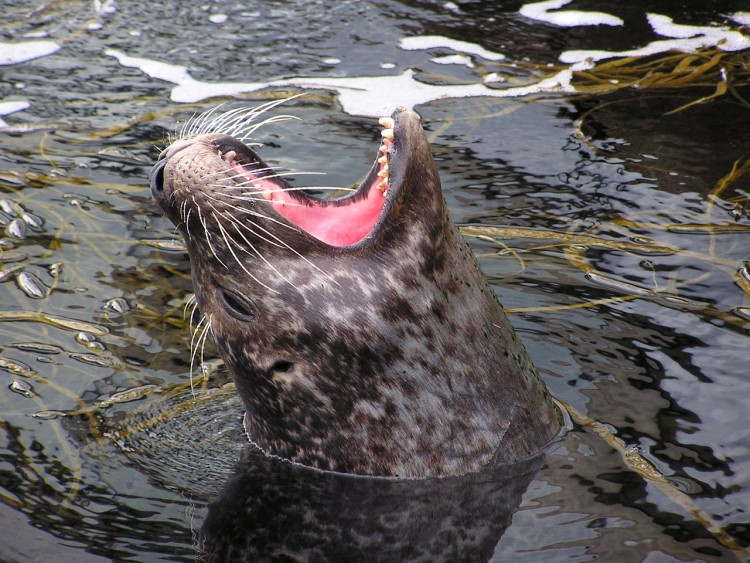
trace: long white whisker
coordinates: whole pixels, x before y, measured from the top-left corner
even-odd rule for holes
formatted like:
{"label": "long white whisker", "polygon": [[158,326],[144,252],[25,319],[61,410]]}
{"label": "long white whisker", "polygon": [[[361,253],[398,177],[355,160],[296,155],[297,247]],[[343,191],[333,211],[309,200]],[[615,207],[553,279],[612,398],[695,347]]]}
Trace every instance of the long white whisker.
{"label": "long white whisker", "polygon": [[[277,123],[292,120],[301,120],[298,117],[289,115],[282,115],[269,118],[248,128],[246,132],[238,139],[243,142],[251,138],[251,137],[259,128],[272,123]],[[239,134],[242,129],[238,127],[234,135],[239,137]]]}
{"label": "long white whisker", "polygon": [[[271,220],[272,219],[260,213],[229,204],[225,202],[220,202],[226,207],[249,215]],[[243,223],[235,221],[235,223],[240,225],[253,235],[271,244],[280,248],[284,248],[284,246],[260,235]],[[251,224],[256,226],[258,225],[254,221],[250,220]],[[219,200],[212,198],[213,200],[218,202]],[[290,228],[297,230],[294,226]]]}
{"label": "long white whisker", "polygon": [[211,235],[208,229],[207,224],[200,210],[200,207],[198,207],[193,196],[193,202],[201,223],[204,229],[206,236],[206,240],[211,251],[214,256],[224,267],[228,269],[227,265],[223,262],[216,251],[211,242]]}
{"label": "long white whisker", "polygon": [[[270,231],[257,223],[253,222],[252,225],[276,241],[282,247],[287,249],[306,262],[322,274],[328,276],[325,272],[296,250],[286,242]],[[294,230],[298,230],[297,227],[267,216],[252,210],[240,208],[238,210],[253,216],[256,216]],[[272,245],[273,241],[266,239],[242,223],[238,223],[255,236],[261,237]],[[222,232],[222,236],[227,240],[223,227],[218,222],[218,225]],[[209,202],[209,204],[213,210],[219,213],[213,205]],[[230,247],[230,252],[237,258],[228,242],[227,243]],[[257,279],[249,272],[245,270],[253,279]],[[266,286],[261,281],[255,280],[262,285]],[[219,201],[214,198],[210,198],[214,201]],[[220,260],[223,266],[227,266]],[[223,205],[228,205],[224,201]]]}
{"label": "long white whisker", "polygon": [[[250,194],[241,194],[237,195],[227,194],[226,197],[237,201],[250,202],[268,202],[270,201],[262,197],[251,197]],[[257,216],[267,217],[270,221],[272,219],[255,211],[238,208],[238,210],[247,213]],[[288,202],[284,202],[284,206],[297,207],[306,207],[304,203]]]}
{"label": "long white whisker", "polygon": [[219,114],[219,110],[227,103],[221,103],[209,110],[198,115],[193,114],[182,126],[176,134],[178,139],[186,139],[191,137],[209,133],[222,133],[234,136],[242,135],[240,140],[245,141],[260,127],[267,124],[298,118],[294,116],[283,115],[271,117],[259,123],[254,123],[261,115],[279,105],[306,94],[302,93],[290,97],[269,101],[252,108],[244,107],[238,108]]}
{"label": "long white whisker", "polygon": [[[232,206],[239,211],[249,215],[262,218],[294,231],[299,229],[295,226],[290,224],[268,216],[256,210],[249,209]],[[227,193],[227,198],[242,201],[253,201],[252,199],[244,198],[241,195],[237,196],[233,196]],[[205,194],[212,200],[228,205],[224,202],[222,202],[217,198],[208,194]],[[254,201],[261,201],[260,198]],[[266,201],[264,198],[262,201]]]}
{"label": "long white whisker", "polygon": [[227,132],[226,124],[230,122],[233,126],[238,121],[245,121],[245,122],[253,120],[258,115],[254,108],[236,108],[236,109],[226,112],[212,120],[210,124],[210,132]]}
{"label": "long white whisker", "polygon": [[[237,224],[231,217],[227,217],[227,218],[237,232],[257,256],[262,260],[277,274],[288,283],[294,287],[293,283],[264,257],[239,229]],[[248,254],[252,254],[248,250],[240,246],[241,250]]]}
{"label": "long white whisker", "polygon": [[[254,176],[249,178],[244,175],[239,173],[233,176],[229,176],[221,179],[235,180],[236,186],[227,186],[223,184],[213,183],[212,187],[224,189],[233,189],[251,187],[258,189],[260,191],[267,191],[266,188],[255,186],[254,183],[269,180],[276,178],[282,178],[291,176],[306,175],[325,175],[325,173],[317,172],[306,172],[308,171],[296,172],[292,171],[288,172],[278,172],[274,171],[274,173],[256,177]],[[288,188],[280,186],[272,191],[294,189],[294,186]],[[245,181],[238,182],[241,177]],[[255,174],[256,170],[251,172]]]}
{"label": "long white whisker", "polygon": [[[193,377],[193,373],[198,350],[199,344],[205,340],[206,331],[209,324],[206,316],[202,316],[191,337],[191,350],[190,373],[190,382],[191,392],[194,398],[195,396],[195,390]],[[203,357],[202,346],[201,347],[201,365],[203,361]],[[203,324],[203,330],[201,334],[198,334],[202,326]]]}
{"label": "long white whisker", "polygon": [[[247,178],[246,174],[235,170],[222,169],[220,170],[204,174],[203,178],[207,179],[214,177],[222,177],[222,179],[228,179],[235,180],[241,178]],[[273,172],[276,170],[269,166],[261,168],[249,171],[254,173],[263,172]]]}
{"label": "long white whisker", "polygon": [[[267,289],[276,293],[278,293],[278,291],[270,287],[262,282],[248,270],[233,250],[232,245],[228,237],[226,232],[221,223],[222,222],[217,221],[217,224],[221,233],[221,234],[225,241],[228,249],[234,258],[237,263],[248,276],[255,281]],[[219,213],[213,206],[209,201],[209,205],[217,214]]]}
{"label": "long white whisker", "polygon": [[[295,186],[291,187],[268,189],[259,189],[258,191],[287,192],[312,190],[327,191],[340,191],[355,192],[359,188],[354,188],[335,186]],[[230,190],[236,187],[230,187],[222,186]],[[219,185],[213,184],[212,187],[219,187]],[[256,192],[251,192],[249,193],[253,194]]]}
{"label": "long white whisker", "polygon": [[[227,174],[229,171],[225,169],[204,174],[203,178],[207,179],[216,176],[220,176],[224,179],[236,180],[240,178],[243,178],[251,182],[254,180],[264,180],[277,177],[314,175],[319,176],[326,175],[326,172],[310,171],[296,171],[292,170],[286,171],[282,171],[279,169],[268,166],[263,168],[251,169],[247,169],[246,173],[235,171],[231,174]],[[274,173],[263,176],[258,175],[265,172]],[[247,176],[251,174],[254,178],[251,179]]]}
{"label": "long white whisker", "polygon": [[188,210],[184,220],[186,237],[189,240],[192,236],[189,230],[189,223],[190,215],[192,211],[192,207]]}
{"label": "long white whisker", "polygon": [[[257,232],[250,226],[242,222],[239,222],[235,220],[234,223],[236,226],[244,229],[254,236],[269,244],[274,246],[278,248],[286,248],[285,246],[266,237],[265,237]],[[260,228],[258,224],[251,220],[249,222],[252,226]]]}
{"label": "long white whisker", "polygon": [[189,329],[192,333],[192,323],[195,312],[197,308],[197,299],[194,293],[186,302],[183,311],[183,320],[188,320],[188,309],[190,309],[190,317],[189,321],[190,323],[190,327]]}
{"label": "long white whisker", "polygon": [[222,107],[226,104],[226,102],[222,102],[208,111],[201,114],[196,118],[188,131],[188,137],[196,136],[205,132],[207,126],[213,118],[213,115]]}
{"label": "long white whisker", "polygon": [[[306,262],[325,276],[329,278],[328,274],[296,250],[283,240],[271,232],[267,229],[256,223],[253,223],[253,225],[275,240],[284,247]],[[285,226],[287,225],[269,217],[264,217],[267,219]],[[255,232],[255,236],[259,236]],[[262,215],[258,214],[259,216],[263,217]]]}
{"label": "long white whisker", "polygon": [[254,108],[254,115],[253,119],[270,110],[282,104],[286,103],[302,96],[306,95],[306,93],[301,93],[289,97],[276,100],[271,100]]}
{"label": "long white whisker", "polygon": [[274,116],[256,124],[251,124],[259,114],[253,109],[243,113],[239,113],[229,120],[222,123],[221,131],[232,136],[238,136],[242,131],[246,131],[240,141],[248,138],[254,131],[263,126],[271,123],[299,119],[295,116],[283,115]]}

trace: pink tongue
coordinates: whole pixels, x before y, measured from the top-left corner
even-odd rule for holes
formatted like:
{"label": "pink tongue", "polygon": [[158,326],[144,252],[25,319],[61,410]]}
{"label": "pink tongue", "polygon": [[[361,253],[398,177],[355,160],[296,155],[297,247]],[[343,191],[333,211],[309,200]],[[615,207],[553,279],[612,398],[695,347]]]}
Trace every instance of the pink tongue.
{"label": "pink tongue", "polygon": [[258,178],[251,174],[239,164],[233,162],[232,167],[250,178],[265,198],[272,202],[275,210],[290,222],[316,238],[332,246],[346,246],[351,245],[365,238],[375,225],[381,213],[385,200],[384,194],[373,185],[365,187],[367,196],[352,203],[340,205],[324,205],[314,202],[307,205],[296,200],[281,188],[271,182]]}

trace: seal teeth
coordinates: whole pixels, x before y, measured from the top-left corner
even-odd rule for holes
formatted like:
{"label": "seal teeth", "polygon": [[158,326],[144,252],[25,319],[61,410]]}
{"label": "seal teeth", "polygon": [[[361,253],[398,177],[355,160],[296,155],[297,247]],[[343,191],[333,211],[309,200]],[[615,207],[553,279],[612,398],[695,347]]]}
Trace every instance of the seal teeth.
{"label": "seal teeth", "polygon": [[233,163],[237,156],[237,155],[236,151],[231,150],[226,152],[221,155],[222,159],[229,164]]}
{"label": "seal teeth", "polygon": [[381,179],[375,187],[385,196],[387,194],[388,186],[389,172],[387,152],[392,143],[394,136],[394,132],[395,120],[390,117],[380,117],[379,124],[385,128],[381,130],[382,142],[378,150],[383,154],[376,161],[381,165],[377,175]]}

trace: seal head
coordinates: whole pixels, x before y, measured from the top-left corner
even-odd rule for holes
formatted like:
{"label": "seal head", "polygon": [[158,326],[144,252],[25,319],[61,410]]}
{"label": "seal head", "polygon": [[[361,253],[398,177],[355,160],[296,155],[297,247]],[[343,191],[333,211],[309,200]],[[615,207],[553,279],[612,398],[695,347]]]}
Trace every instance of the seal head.
{"label": "seal head", "polygon": [[536,451],[553,438],[560,428],[561,418],[465,242],[451,220],[442,195],[438,172],[417,114],[402,108],[382,120],[384,141],[370,173],[355,192],[336,199],[318,199],[292,187],[240,141],[220,133],[204,134],[178,141],[164,151],[151,176],[153,196],[186,240],[198,303],[246,407],[245,427],[251,440],[269,454],[322,469],[372,475],[412,477],[461,474],[477,470],[494,461],[508,462]]}

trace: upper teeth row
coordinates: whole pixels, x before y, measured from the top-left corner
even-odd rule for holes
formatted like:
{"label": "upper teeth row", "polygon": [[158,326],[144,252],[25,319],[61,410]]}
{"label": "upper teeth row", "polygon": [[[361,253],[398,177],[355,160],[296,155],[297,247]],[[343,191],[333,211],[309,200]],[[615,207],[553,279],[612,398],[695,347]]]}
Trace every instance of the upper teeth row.
{"label": "upper teeth row", "polygon": [[383,179],[378,183],[377,188],[385,195],[388,188],[388,167],[386,153],[394,137],[394,132],[393,130],[395,123],[394,119],[390,117],[381,117],[379,120],[379,124],[385,128],[380,132],[383,139],[383,142],[380,147],[380,152],[384,153],[378,160],[382,167],[378,174],[378,176]]}
{"label": "upper teeth row", "polygon": [[385,128],[381,131],[381,135],[384,139],[393,140],[394,133],[393,130],[395,123],[394,119],[390,117],[381,117],[378,122]]}
{"label": "upper teeth row", "polygon": [[[394,119],[390,117],[380,117],[379,124],[385,128],[380,132],[383,139],[380,149],[382,156],[377,159],[382,166],[378,174],[381,180],[376,187],[385,195],[388,188],[388,166],[386,153],[395,136],[393,130],[395,123]],[[237,157],[237,153],[232,150],[225,152],[219,151],[221,158],[231,165]]]}

